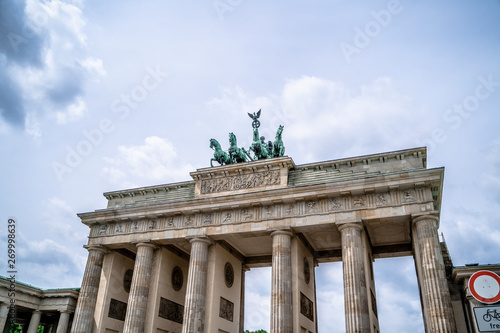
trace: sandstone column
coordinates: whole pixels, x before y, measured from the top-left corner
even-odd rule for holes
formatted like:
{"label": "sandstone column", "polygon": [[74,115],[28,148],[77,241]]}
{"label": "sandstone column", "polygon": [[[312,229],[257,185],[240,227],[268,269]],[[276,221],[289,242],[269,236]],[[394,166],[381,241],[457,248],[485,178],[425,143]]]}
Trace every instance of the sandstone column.
{"label": "sandstone column", "polygon": [[208,248],[211,242],[208,238],[194,238],[190,240],[191,246],[191,250],[185,300],[184,317],[182,333],[203,333],[204,332],[206,292],[206,288],[208,264]]}
{"label": "sandstone column", "polygon": [[363,227],[361,223],[348,223],[340,225],[338,229],[341,232],[344,290],[346,333],[369,333],[370,329],[369,308],[368,304],[367,289],[363,259],[363,250],[361,234]]}
{"label": "sandstone column", "polygon": [[126,333],[143,333],[145,322],[149,291],[149,284],[152,267],[153,254],[156,247],[154,244],[148,243],[139,243],[135,246],[137,247],[137,252],[128,302],[123,332]]}
{"label": "sandstone column", "polygon": [[35,310],[32,314],[28,328],[27,333],[37,333],[38,327],[40,323],[41,315],[42,312],[38,310]]}
{"label": "sandstone column", "polygon": [[0,308],[0,332],[3,332],[6,325],[9,324],[10,326],[10,317],[8,320],[9,309],[9,305],[6,303],[1,303]]}
{"label": "sandstone column", "polygon": [[92,332],[94,320],[94,314],[99,286],[103,261],[106,250],[99,246],[90,246],[86,247],[89,252],[87,263],[78,299],[71,331],[73,333],[87,333]]}
{"label": "sandstone column", "polygon": [[443,332],[451,333],[456,332],[456,328],[446,276],[444,264],[438,236],[438,217],[431,215],[426,215],[413,218],[414,231],[413,240],[415,244],[414,248],[417,250],[415,254],[418,258],[419,267],[417,269],[419,281],[420,291],[424,305],[424,313],[426,328],[426,332],[432,333]]}
{"label": "sandstone column", "polygon": [[70,315],[71,314],[67,311],[61,311],[58,324],[57,325],[56,333],[66,333],[67,331]]}
{"label": "sandstone column", "polygon": [[271,333],[293,333],[292,284],[291,251],[291,242],[292,232],[283,230],[278,230],[271,233],[272,239],[272,279],[271,302]]}
{"label": "sandstone column", "polygon": [[245,273],[250,270],[247,266],[243,265],[242,264],[241,281],[241,285],[240,306],[240,333],[244,333],[244,312],[245,306],[244,308],[245,292]]}

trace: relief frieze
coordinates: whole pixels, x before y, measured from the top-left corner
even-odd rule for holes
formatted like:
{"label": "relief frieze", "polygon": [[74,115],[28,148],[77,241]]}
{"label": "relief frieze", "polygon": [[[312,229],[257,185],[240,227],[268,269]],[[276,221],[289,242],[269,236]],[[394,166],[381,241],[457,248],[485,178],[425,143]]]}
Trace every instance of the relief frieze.
{"label": "relief frieze", "polygon": [[107,234],[108,226],[107,224],[104,224],[100,225],[98,230],[98,235],[105,235]]}
{"label": "relief frieze", "polygon": [[353,195],[348,192],[340,193],[340,196],[327,197],[325,196],[318,199],[304,199],[296,198],[294,202],[279,202],[260,205],[254,204],[250,206],[238,208],[234,207],[227,210],[209,211],[202,212],[198,211],[191,211],[186,213],[176,212],[168,216],[163,215],[157,218],[140,219],[124,222],[123,219],[116,221],[116,218],[106,223],[97,224],[92,226],[92,237],[98,237],[163,230],[175,228],[208,227],[219,225],[269,220],[279,218],[289,218],[297,216],[313,215],[328,212],[334,213],[338,212],[405,204],[419,203],[425,201],[427,188],[408,189],[402,190],[394,187],[384,192],[373,192]]}
{"label": "relief frieze", "polygon": [[153,230],[157,229],[158,225],[157,221],[155,220],[149,220],[148,223],[148,230]]}
{"label": "relief frieze", "polygon": [[295,214],[295,204],[286,204],[284,208],[284,216],[291,216]]}
{"label": "relief frieze", "polygon": [[226,211],[222,213],[221,222],[223,224],[227,224],[233,222],[233,215],[231,211]]}
{"label": "relief frieze", "polygon": [[127,303],[111,298],[109,307],[108,316],[110,318],[116,319],[121,321],[125,321],[126,311],[127,307]]}
{"label": "relief frieze", "polygon": [[167,228],[171,228],[175,226],[174,223],[174,217],[168,217],[166,220],[166,226]]}
{"label": "relief frieze", "polygon": [[124,224],[122,223],[118,223],[117,225],[116,223],[115,230],[115,234],[122,233],[124,232]]}
{"label": "relief frieze", "polygon": [[275,217],[276,210],[277,210],[275,206],[271,205],[268,205],[263,207],[263,216],[269,218]]}
{"label": "relief frieze", "polygon": [[276,185],[280,184],[280,171],[267,171],[265,172],[256,173],[252,174],[233,176],[215,179],[203,180],[201,184],[201,194],[208,194],[215,193],[260,187]]}
{"label": "relief frieze", "polygon": [[243,209],[241,213],[242,219],[243,221],[247,221],[255,219],[254,218],[254,216],[253,209]]}
{"label": "relief frieze", "polygon": [[185,217],[184,226],[185,226],[189,227],[194,225],[194,217],[190,215]]}
{"label": "relief frieze", "polygon": [[306,210],[309,214],[318,212],[318,205],[317,201],[308,201],[306,204]]}
{"label": "relief frieze", "polygon": [[160,297],[160,303],[158,316],[165,319],[181,324],[183,323],[184,306],[170,300]]}
{"label": "relief frieze", "polygon": [[354,208],[359,208],[364,207],[366,206],[364,197],[362,196],[357,196],[353,198],[353,204]]}
{"label": "relief frieze", "polygon": [[301,292],[300,295],[300,311],[302,315],[303,315],[310,320],[314,322],[314,309],[313,302]]}
{"label": "relief frieze", "polygon": [[227,320],[231,322],[233,322],[234,304],[234,303],[222,297],[220,297],[220,302],[219,317]]}
{"label": "relief frieze", "polygon": [[406,190],[402,191],[402,202],[404,203],[408,202],[412,202],[416,201],[416,195],[415,190],[409,189],[411,190]]}
{"label": "relief frieze", "polygon": [[206,214],[203,214],[203,222],[201,222],[205,225],[208,225],[213,224],[212,218],[212,214],[208,213],[204,213]]}
{"label": "relief frieze", "polygon": [[330,201],[330,210],[339,210],[343,209],[342,200],[341,198],[335,197],[337,198],[332,198]]}
{"label": "relief frieze", "polygon": [[379,206],[389,205],[390,203],[390,197],[389,193],[377,193],[376,196],[376,205]]}
{"label": "relief frieze", "polygon": [[140,231],[140,226],[139,221],[133,221],[132,223],[131,230],[132,232],[136,232]]}

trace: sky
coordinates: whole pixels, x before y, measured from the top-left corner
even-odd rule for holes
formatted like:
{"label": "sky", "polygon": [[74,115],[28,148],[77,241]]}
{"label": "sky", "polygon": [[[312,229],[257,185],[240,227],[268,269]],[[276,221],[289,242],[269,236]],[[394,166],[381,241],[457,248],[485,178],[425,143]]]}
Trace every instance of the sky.
{"label": "sky", "polygon": [[[107,207],[103,192],[190,180],[189,172],[209,166],[213,152],[209,147],[210,138],[216,138],[226,150],[228,132],[235,132],[239,146],[248,147],[252,141],[250,120],[247,115],[262,109],[260,133],[271,139],[279,125],[284,125],[283,140],[289,157],[299,164],[426,146],[428,150],[427,167],[445,167],[445,174],[440,229],[446,239],[454,265],[498,263],[500,250],[499,216],[500,212],[500,1],[324,1],[267,1],[223,0],[195,1],[0,0],[0,219],[0,246],[6,250],[8,218],[17,221],[17,280],[43,288],[80,287],[88,252],[82,247],[87,241],[88,229],[75,214]],[[408,257],[376,260],[374,264],[381,332],[424,332],[413,259]],[[329,263],[316,267],[319,331],[324,332],[344,332],[342,263]],[[246,308],[246,329],[269,329],[270,269],[254,269],[247,273]],[[3,256],[0,275],[7,275]]]}

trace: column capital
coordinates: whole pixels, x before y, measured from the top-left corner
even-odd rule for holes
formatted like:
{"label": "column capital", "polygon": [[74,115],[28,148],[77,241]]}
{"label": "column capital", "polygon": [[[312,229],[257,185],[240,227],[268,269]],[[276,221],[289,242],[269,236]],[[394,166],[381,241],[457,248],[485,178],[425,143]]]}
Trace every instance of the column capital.
{"label": "column capital", "polygon": [[267,230],[270,232],[270,236],[283,235],[287,235],[291,237],[294,235],[293,230],[290,228],[284,228],[282,229],[273,229]]}
{"label": "column capital", "polygon": [[108,253],[108,249],[101,245],[84,245],[83,247],[89,251],[89,252],[98,251],[99,251],[105,254]]}
{"label": "column capital", "polygon": [[412,223],[417,223],[424,220],[431,220],[437,222],[435,223],[439,223],[439,217],[435,214],[425,214],[423,215],[412,215]]}
{"label": "column capital", "polygon": [[135,244],[137,248],[142,247],[148,247],[153,248],[153,250],[157,248],[157,247],[154,243],[148,242],[140,242],[136,244]]}
{"label": "column capital", "polygon": [[339,224],[337,224],[337,227],[340,232],[342,232],[342,230],[349,228],[355,228],[361,230],[363,229],[363,225],[361,221],[353,221],[355,222],[350,222]]}
{"label": "column capital", "polygon": [[191,244],[192,244],[196,242],[200,242],[205,243],[209,245],[212,245],[213,243],[213,241],[209,238],[205,236],[203,237],[186,237],[187,241],[188,239]]}
{"label": "column capital", "polygon": [[40,314],[43,312],[41,310],[37,309],[36,309],[31,313],[36,314]]}

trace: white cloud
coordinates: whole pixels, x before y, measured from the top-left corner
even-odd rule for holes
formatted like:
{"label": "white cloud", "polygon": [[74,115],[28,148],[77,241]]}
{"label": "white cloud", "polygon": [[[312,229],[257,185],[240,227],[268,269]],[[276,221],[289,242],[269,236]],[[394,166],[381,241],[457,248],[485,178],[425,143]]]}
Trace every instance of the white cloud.
{"label": "white cloud", "polygon": [[144,181],[152,183],[162,183],[168,181],[176,181],[185,180],[186,177],[194,168],[189,164],[179,161],[176,150],[172,143],[165,139],[156,136],[146,137],[144,145],[136,146],[120,146],[118,149],[118,156],[113,158],[104,158],[107,165],[101,172],[109,177],[111,182],[118,183],[127,186],[133,185],[136,179],[141,185]]}
{"label": "white cloud", "polygon": [[64,111],[57,111],[56,114],[57,123],[60,124],[64,124],[68,122],[75,121],[81,118],[84,114],[87,109],[85,102],[79,97],[78,97],[73,104],[69,105]]}
{"label": "white cloud", "polygon": [[42,132],[40,123],[37,119],[37,117],[35,113],[31,112],[26,115],[25,122],[25,130],[27,134],[31,136],[33,140],[38,141],[41,136],[42,136]]}
{"label": "white cloud", "polygon": [[94,57],[87,57],[87,58],[82,61],[81,60],[81,65],[89,70],[92,70],[99,74],[99,75],[104,76],[106,75],[106,71],[105,71],[102,60]]}
{"label": "white cloud", "polygon": [[81,224],[79,219],[77,216],[77,211],[65,201],[57,197],[53,197],[44,201],[44,205],[45,209],[41,216],[41,220],[46,228],[50,229],[52,237],[56,237],[62,245],[71,245],[76,246],[80,244],[85,244],[89,228]]}
{"label": "white cloud", "polygon": [[492,193],[496,197],[500,197],[500,192],[497,190],[500,189],[500,139],[492,141],[490,149],[485,159],[486,161],[485,172],[482,173],[481,178],[481,185],[487,190]]}
{"label": "white cloud", "polygon": [[[338,155],[346,156],[372,152],[373,147],[384,146],[389,150],[415,145],[415,142],[427,133],[426,123],[410,104],[410,100],[397,91],[389,77],[378,78],[371,83],[359,88],[359,92],[354,91],[341,82],[312,76],[304,76],[297,79],[290,79],[286,81],[279,95],[253,96],[239,87],[222,89],[222,97],[209,101],[210,106],[226,112],[235,111],[254,112],[262,107],[264,119],[259,132],[267,137],[273,137],[279,124],[285,125],[284,138],[285,146],[296,148],[295,156],[301,156],[308,160],[316,160],[327,151],[331,157],[331,150],[335,149]],[[396,134],[404,132],[404,137]]]}
{"label": "white cloud", "polygon": [[[45,119],[62,124],[81,119],[87,109],[83,98],[88,80],[105,74],[101,60],[87,55],[86,37],[84,30],[86,22],[79,3],[56,0],[47,2],[27,0],[25,9],[22,2],[13,6],[5,6],[17,24],[9,23],[10,26],[0,27],[0,33],[11,33],[11,42],[0,47],[1,70],[5,72],[7,85],[17,88],[12,91],[5,91],[3,101],[0,101],[0,109],[7,110],[2,115],[7,124],[17,126],[24,126],[25,132],[36,138],[41,137]],[[33,122],[29,117],[38,119],[37,129],[30,126]]]}
{"label": "white cloud", "polygon": [[40,241],[29,241],[21,235],[18,243],[20,244],[18,253],[19,261],[18,269],[19,273],[19,279],[22,281],[37,281],[37,287],[46,288],[80,287],[73,281],[81,281],[87,257],[75,252],[57,242],[51,239],[44,239]]}
{"label": "white cloud", "polygon": [[271,268],[254,268],[247,272],[245,276],[245,330],[251,330],[249,331],[263,329],[269,332],[270,320],[270,298],[271,294],[270,290],[271,284]]}

